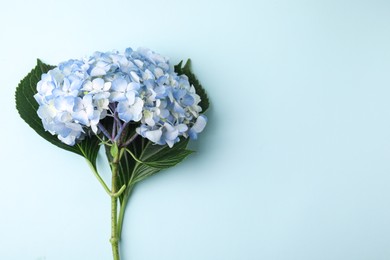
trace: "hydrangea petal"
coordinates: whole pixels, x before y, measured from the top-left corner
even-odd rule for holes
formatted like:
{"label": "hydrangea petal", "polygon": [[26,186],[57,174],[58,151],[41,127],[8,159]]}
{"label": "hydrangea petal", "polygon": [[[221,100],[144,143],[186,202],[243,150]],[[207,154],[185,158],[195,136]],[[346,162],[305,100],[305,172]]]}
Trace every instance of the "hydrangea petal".
{"label": "hydrangea petal", "polygon": [[151,141],[155,143],[159,142],[160,139],[162,135],[162,131],[161,129],[157,129],[157,130],[148,131],[145,133],[145,137]]}

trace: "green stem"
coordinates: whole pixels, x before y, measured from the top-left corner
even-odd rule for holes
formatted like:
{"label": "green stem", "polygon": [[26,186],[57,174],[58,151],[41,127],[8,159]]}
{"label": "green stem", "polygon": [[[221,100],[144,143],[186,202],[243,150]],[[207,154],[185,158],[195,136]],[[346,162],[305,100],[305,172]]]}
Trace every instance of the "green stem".
{"label": "green stem", "polygon": [[111,192],[104,181],[99,174],[97,170],[95,165],[89,160],[87,155],[86,154],[86,153],[82,147],[83,146],[78,145],[79,148],[82,153],[88,164],[95,176],[101,184],[106,192],[111,196]]}
{"label": "green stem", "polygon": [[97,179],[103,187],[104,189],[107,193],[107,194],[111,196],[111,192],[104,181],[101,177],[93,164],[87,159],[88,164],[90,167],[93,173]]}
{"label": "green stem", "polygon": [[143,164],[145,162],[143,162],[136,158],[134,154],[132,153],[130,149],[125,148],[125,149],[137,163]]}
{"label": "green stem", "polygon": [[133,185],[129,185],[126,190],[126,192],[120,205],[120,210],[118,220],[118,225],[117,227],[119,240],[121,237],[123,223],[126,207],[132,191],[134,184]]}
{"label": "green stem", "polygon": [[110,242],[112,246],[112,250],[113,258],[115,260],[120,260],[119,249],[119,237],[117,231],[117,219],[118,211],[117,209],[118,197],[113,195],[118,192],[117,181],[118,183],[118,170],[120,158],[120,153],[116,153],[113,157],[112,166],[112,172],[111,193],[111,235]]}
{"label": "green stem", "polygon": [[[131,195],[133,189],[136,183],[134,182],[133,181],[134,174],[132,174],[130,179],[127,185],[127,188],[123,197],[123,199],[120,206],[120,209],[118,221],[118,233],[120,239],[121,237],[122,231],[124,218],[126,207],[128,203],[128,201]],[[134,168],[135,169],[138,167],[139,163],[139,162],[136,161],[136,164]],[[127,148],[124,149],[128,150]],[[134,157],[133,157],[134,159],[136,158]]]}
{"label": "green stem", "polygon": [[111,193],[111,196],[114,197],[118,198],[124,191],[126,189],[126,185],[123,185],[119,190],[119,191],[115,193]]}

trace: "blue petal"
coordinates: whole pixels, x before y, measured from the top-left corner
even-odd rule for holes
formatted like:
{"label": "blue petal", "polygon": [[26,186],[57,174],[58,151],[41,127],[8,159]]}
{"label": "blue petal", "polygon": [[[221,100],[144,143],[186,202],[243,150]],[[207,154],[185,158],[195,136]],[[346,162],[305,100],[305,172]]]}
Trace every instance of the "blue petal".
{"label": "blue petal", "polygon": [[181,100],[182,104],[186,106],[192,106],[194,104],[195,100],[191,95],[188,94],[184,96]]}
{"label": "blue petal", "polygon": [[119,79],[115,79],[112,83],[111,89],[115,90],[116,91],[124,92],[127,88],[127,86],[128,84],[126,80],[122,78],[117,78]]}

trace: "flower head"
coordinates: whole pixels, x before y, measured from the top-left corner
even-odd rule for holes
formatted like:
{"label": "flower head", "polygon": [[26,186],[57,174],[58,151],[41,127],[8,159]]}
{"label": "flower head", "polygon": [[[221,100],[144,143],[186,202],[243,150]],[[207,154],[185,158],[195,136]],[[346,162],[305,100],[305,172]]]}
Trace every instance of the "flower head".
{"label": "flower head", "polygon": [[60,140],[69,145],[73,145],[88,133],[101,134],[99,129],[103,124],[98,124],[108,118],[114,118],[109,122],[114,122],[113,131],[108,137],[115,138],[131,123],[136,125],[136,132],[156,144],[172,146],[179,141],[181,136],[196,139],[198,134],[203,131],[207,121],[206,117],[200,114],[203,109],[199,106],[200,98],[186,76],[176,74],[170,65],[168,59],[146,48],[141,48],[135,51],[128,47],[123,54],[116,51],[110,52],[96,52],[90,57],[80,60],[71,60],[61,63],[55,68],[42,76],[37,86],[38,93],[34,96],[39,105],[38,114],[42,121],[45,130],[57,135]]}

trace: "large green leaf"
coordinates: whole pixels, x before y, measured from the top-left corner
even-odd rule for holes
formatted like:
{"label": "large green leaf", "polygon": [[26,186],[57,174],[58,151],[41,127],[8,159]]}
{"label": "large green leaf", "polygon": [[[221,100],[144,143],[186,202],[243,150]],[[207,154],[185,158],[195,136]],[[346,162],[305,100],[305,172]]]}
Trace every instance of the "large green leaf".
{"label": "large green leaf", "polygon": [[133,171],[134,178],[133,181],[136,182],[140,181],[164,169],[172,167],[184,160],[185,158],[193,152],[186,149],[188,143],[188,139],[184,139],[177,143],[171,148],[167,145],[162,146],[153,144],[153,143],[148,141],[143,149],[139,159],[142,163],[137,163]]}
{"label": "large green leaf", "polygon": [[55,66],[47,65],[38,59],[36,67],[23,79],[22,79],[17,88],[15,94],[16,107],[22,119],[42,137],[51,143],[65,150],[75,153],[84,157],[96,168],[96,162],[99,146],[99,140],[95,136],[87,137],[82,141],[74,146],[70,146],[63,143],[56,136],[51,134],[44,129],[40,118],[38,117],[37,112],[39,106],[34,97],[37,92],[36,86],[40,79],[42,74],[46,73]]}
{"label": "large green leaf", "polygon": [[189,80],[190,83],[195,87],[196,93],[200,96],[201,100],[200,104],[199,102],[200,107],[204,110],[201,112],[205,112],[208,109],[210,104],[209,101],[208,97],[205,90],[200,83],[193,72],[192,73],[191,65],[191,61],[189,58],[183,67],[183,61],[176,65],[174,67],[175,72],[179,74],[177,75],[181,75],[183,74],[187,76]]}
{"label": "large green leaf", "polygon": [[167,146],[149,145],[146,146],[141,157],[142,162],[148,166],[154,168],[163,169],[172,167],[179,163],[194,151],[185,149],[188,143],[188,139],[182,140],[171,148]]}
{"label": "large green leaf", "polygon": [[[165,169],[172,167],[184,160],[189,155],[194,152],[186,149],[188,143],[188,139],[184,139],[177,143],[171,148],[166,145],[156,145],[139,135],[131,144],[126,147],[137,158],[138,162],[132,158],[132,157],[129,153],[125,152],[120,160],[119,169],[119,187],[125,185],[129,188],[138,182]],[[110,162],[112,158],[110,152],[110,146],[106,146],[106,155]],[[121,202],[128,196],[126,191],[119,198]],[[134,134],[134,130],[130,133]]]}

